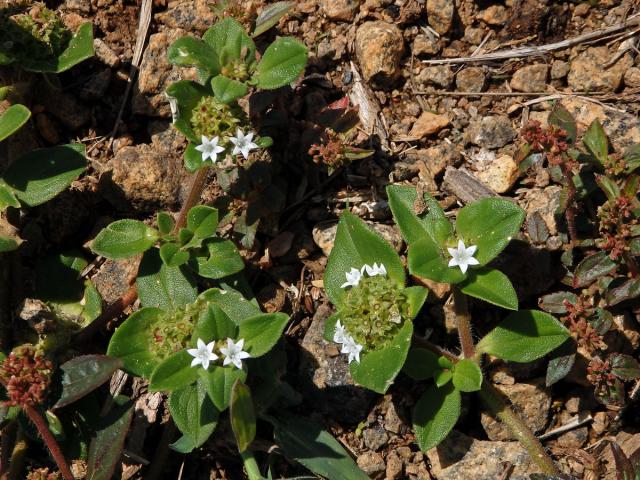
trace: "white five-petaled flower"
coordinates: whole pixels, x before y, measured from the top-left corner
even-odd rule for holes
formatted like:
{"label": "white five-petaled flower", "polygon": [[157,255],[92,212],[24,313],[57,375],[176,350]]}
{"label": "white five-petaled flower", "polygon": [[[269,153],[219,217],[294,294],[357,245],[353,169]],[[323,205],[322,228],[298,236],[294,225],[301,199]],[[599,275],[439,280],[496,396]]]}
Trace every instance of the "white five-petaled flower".
{"label": "white five-petaled flower", "polygon": [[232,363],[236,368],[241,369],[242,367],[242,360],[250,357],[250,354],[244,351],[243,350],[244,343],[244,339],[241,339],[236,342],[229,338],[227,338],[227,347],[221,347],[220,351],[224,357],[223,366],[226,366]]}
{"label": "white five-petaled flower", "polygon": [[356,342],[350,335],[345,335],[344,341],[342,345],[341,353],[348,354],[348,362],[350,363],[354,360],[360,364],[360,353],[364,347]]}
{"label": "white five-petaled flower", "polygon": [[191,367],[195,367],[201,365],[206,370],[208,369],[210,362],[215,361],[218,357],[213,351],[215,344],[214,340],[206,345],[203,340],[199,338],[197,340],[197,348],[188,349],[187,351],[190,355],[194,357],[191,363]]}
{"label": "white five-petaled flower", "polygon": [[373,266],[366,264],[362,267],[361,272],[362,273],[366,272],[369,277],[378,276],[376,275],[386,276],[387,272],[385,267],[382,263],[379,265],[376,263],[374,263]]}
{"label": "white five-petaled flower", "polygon": [[259,148],[257,144],[252,141],[254,133],[250,132],[245,135],[239,127],[236,132],[236,136],[229,139],[234,145],[232,153],[234,155],[241,153],[244,158],[247,159],[250,151]]}
{"label": "white five-petaled flower", "polygon": [[346,332],[345,327],[342,325],[340,320],[337,320],[334,331],[333,342],[342,344],[348,336]]}
{"label": "white five-petaled flower", "polygon": [[477,246],[473,245],[466,247],[463,241],[459,239],[457,248],[448,248],[448,251],[452,257],[448,264],[449,267],[453,267],[458,266],[463,273],[466,273],[469,265],[477,265],[479,264],[478,260],[473,257],[473,255],[477,249]]}
{"label": "white five-petaled flower", "polygon": [[341,288],[352,287],[356,287],[359,283],[362,277],[362,272],[355,268],[351,268],[351,270],[345,273],[346,279],[347,281],[341,285]]}
{"label": "white five-petaled flower", "polygon": [[218,154],[225,151],[224,147],[218,146],[219,137],[217,136],[210,139],[203,135],[202,134],[201,140],[201,144],[196,147],[195,146],[196,150],[200,151],[202,155],[202,161],[209,159],[214,163],[216,163]]}

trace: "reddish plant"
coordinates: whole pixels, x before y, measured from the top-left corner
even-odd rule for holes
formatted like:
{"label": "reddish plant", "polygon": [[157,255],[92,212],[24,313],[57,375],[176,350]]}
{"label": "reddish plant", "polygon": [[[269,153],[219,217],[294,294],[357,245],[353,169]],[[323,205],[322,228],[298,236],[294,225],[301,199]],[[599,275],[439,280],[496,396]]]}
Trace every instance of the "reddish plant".
{"label": "reddish plant", "polygon": [[8,398],[5,404],[12,406],[37,405],[43,403],[46,398],[51,381],[51,376],[53,369],[53,364],[46,357],[37,353],[34,347],[27,345],[15,349],[4,361],[0,369],[0,378],[6,386]]}
{"label": "reddish plant", "polygon": [[566,300],[563,302],[567,310],[567,315],[562,319],[569,329],[577,344],[591,354],[598,350],[603,350],[607,347],[603,340],[603,338],[591,324],[590,319],[594,315],[595,311],[584,298],[580,297],[575,304]]}

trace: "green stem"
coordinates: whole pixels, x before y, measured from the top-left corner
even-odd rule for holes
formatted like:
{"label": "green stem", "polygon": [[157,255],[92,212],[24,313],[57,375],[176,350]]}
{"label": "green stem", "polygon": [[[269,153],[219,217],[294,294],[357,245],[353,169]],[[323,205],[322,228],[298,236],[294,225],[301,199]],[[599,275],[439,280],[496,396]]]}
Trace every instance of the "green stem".
{"label": "green stem", "polygon": [[241,457],[243,461],[249,480],[264,480],[260,472],[259,466],[256,461],[252,449],[248,449],[241,453]]}
{"label": "green stem", "polygon": [[510,407],[502,394],[492,385],[485,380],[479,393],[481,398],[493,414],[506,425],[513,435],[523,446],[543,473],[549,475],[559,475],[560,473],[553,461],[549,456],[540,442],[535,436],[524,422]]}
{"label": "green stem", "polygon": [[[533,460],[544,473],[550,475],[556,475],[560,473],[538,439],[523,421],[508,404],[502,394],[484,377],[479,394],[494,415],[503,422],[515,437],[527,451]],[[468,310],[468,305],[466,297],[461,291],[454,287],[454,308],[456,315],[457,326],[464,357],[479,363],[480,359],[476,354],[472,336],[471,323],[471,317]]]}

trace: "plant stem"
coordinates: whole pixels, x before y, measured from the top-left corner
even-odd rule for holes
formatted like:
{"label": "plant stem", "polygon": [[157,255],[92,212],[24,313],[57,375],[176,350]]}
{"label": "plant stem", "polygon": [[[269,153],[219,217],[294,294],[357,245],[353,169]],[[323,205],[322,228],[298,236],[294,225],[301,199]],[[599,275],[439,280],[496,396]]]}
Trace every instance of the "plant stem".
{"label": "plant stem", "polygon": [[471,324],[471,317],[468,310],[468,302],[465,294],[461,292],[458,288],[454,287],[453,289],[454,309],[456,316],[456,323],[462,351],[464,358],[471,359],[475,357],[475,349],[472,335]]}
{"label": "plant stem", "polygon": [[85,344],[87,342],[99,331],[106,326],[109,321],[116,317],[137,299],[137,290],[134,284],[117,300],[106,308],[102,313],[102,314],[81,330],[75,335],[74,342],[77,345]]}
{"label": "plant stem", "polygon": [[[77,333],[74,338],[74,344],[79,345],[85,343],[92,338],[95,334],[106,326],[108,322],[119,315],[130,305],[134,303],[137,298],[137,289],[133,284],[120,298],[106,308],[101,315]],[[181,228],[186,225],[188,212],[200,199],[205,184],[208,168],[200,168],[194,176],[186,201],[182,206],[173,230],[174,235]]]}
{"label": "plant stem", "polygon": [[575,224],[576,208],[575,202],[576,192],[576,188],[573,179],[574,174],[570,164],[568,163],[566,155],[564,156],[561,165],[561,169],[565,177],[567,184],[567,190],[566,203],[565,216],[567,223],[567,227],[570,239],[571,246],[575,246],[577,239],[577,232]]}
{"label": "plant stem", "polygon": [[22,409],[37,428],[39,434],[49,450],[59,469],[64,479],[65,480],[74,480],[74,477],[57,441],[49,429],[45,420],[39,411],[31,405],[26,404],[21,406]]}
{"label": "plant stem", "polygon": [[252,449],[248,449],[241,453],[241,457],[243,461],[249,480],[264,480],[260,472],[259,467],[256,461]]}
{"label": "plant stem", "polygon": [[[508,404],[500,392],[484,377],[479,394],[494,415],[502,421],[509,429],[513,435],[527,451],[533,460],[544,473],[550,475],[555,475],[560,473],[538,439],[524,422]],[[466,296],[458,289],[454,287],[454,306],[458,331],[464,357],[479,362],[480,358],[476,357],[471,328],[471,321]]]}
{"label": "plant stem", "polygon": [[179,213],[178,218],[174,227],[174,234],[186,225],[188,212],[194,206],[199,202],[204,188],[206,179],[208,172],[208,167],[205,167],[198,169],[193,178],[188,195]]}
{"label": "plant stem", "polygon": [[549,456],[540,442],[535,436],[524,422],[513,410],[499,391],[485,379],[479,394],[481,398],[485,403],[490,411],[507,426],[513,435],[527,451],[534,461],[544,474],[549,475],[559,475],[560,473],[553,461]]}

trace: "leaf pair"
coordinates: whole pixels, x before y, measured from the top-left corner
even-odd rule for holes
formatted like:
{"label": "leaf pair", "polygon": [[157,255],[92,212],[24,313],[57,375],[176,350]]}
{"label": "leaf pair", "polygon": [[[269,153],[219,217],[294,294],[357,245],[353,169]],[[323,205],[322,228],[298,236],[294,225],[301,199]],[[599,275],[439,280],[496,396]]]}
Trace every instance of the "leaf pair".
{"label": "leaf pair", "polygon": [[[426,193],[419,200],[415,188],[393,185],[389,185],[387,189],[390,207],[404,239],[409,244],[408,265],[411,274],[441,283],[459,284],[460,290],[464,293],[505,308],[516,310],[518,306],[517,296],[509,279],[502,272],[485,266],[501,252],[519,231],[524,219],[524,211],[514,203],[505,199],[489,198],[480,200],[464,207],[459,211],[454,232],[453,226],[446,217],[438,203]],[[477,247],[474,257],[479,263],[478,267],[471,266],[465,274],[458,266],[448,266],[451,256],[447,250],[457,244],[458,240],[462,240],[467,247],[472,246]],[[416,205],[421,203],[426,207],[426,214],[415,214]]]}
{"label": "leaf pair", "polygon": [[[406,280],[404,268],[399,257],[390,245],[378,235],[365,226],[362,220],[345,211],[339,221],[334,247],[329,257],[324,277],[324,284],[327,294],[338,310],[338,314],[328,319],[325,328],[325,338],[329,341],[333,341],[335,327],[346,292],[341,286],[345,281],[345,274],[353,268],[361,270],[364,265],[383,264],[386,270],[388,278],[403,288]],[[410,306],[411,319],[405,319],[405,323],[393,339],[381,349],[361,352],[360,362],[353,361],[350,365],[351,375],[356,382],[379,393],[385,393],[403,366],[410,345],[413,332],[412,318],[416,316],[426,298],[427,290],[421,287],[412,287],[405,290]]]}
{"label": "leaf pair", "polygon": [[[226,18],[207,30],[201,40],[193,37],[182,37],[171,45],[168,51],[169,62],[181,66],[195,66],[200,70],[202,78],[213,78],[211,85],[216,96],[224,103],[236,100],[248,92],[247,82],[263,89],[275,89],[291,83],[301,74],[307,62],[307,49],[301,42],[289,37],[279,38],[267,48],[259,62],[256,61],[256,48],[252,39],[248,36],[239,22],[232,18]],[[244,69],[236,78],[230,77],[234,68]]]}

